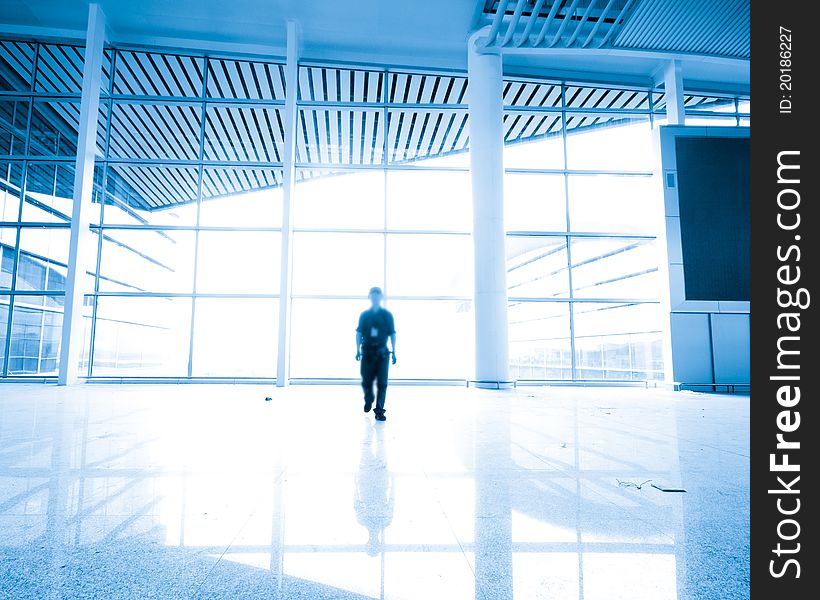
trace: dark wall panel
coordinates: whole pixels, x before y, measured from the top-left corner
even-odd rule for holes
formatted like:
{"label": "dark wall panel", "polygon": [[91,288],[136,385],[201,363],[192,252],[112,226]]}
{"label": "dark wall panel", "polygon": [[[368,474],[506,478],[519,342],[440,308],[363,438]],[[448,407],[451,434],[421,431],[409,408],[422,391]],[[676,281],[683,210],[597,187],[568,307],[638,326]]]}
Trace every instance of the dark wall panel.
{"label": "dark wall panel", "polygon": [[750,281],[750,198],[749,177],[750,143],[748,138],[678,137],[676,141],[679,204],[686,299],[712,301],[748,301]]}

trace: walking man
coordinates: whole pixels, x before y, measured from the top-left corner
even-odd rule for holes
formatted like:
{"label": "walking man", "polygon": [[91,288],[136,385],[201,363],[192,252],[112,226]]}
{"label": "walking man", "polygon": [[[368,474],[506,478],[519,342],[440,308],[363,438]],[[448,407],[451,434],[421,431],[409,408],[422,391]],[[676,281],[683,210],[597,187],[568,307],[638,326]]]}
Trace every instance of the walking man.
{"label": "walking man", "polygon": [[[361,362],[362,385],[364,392],[364,412],[368,412],[373,408],[374,398],[376,405],[374,411],[376,420],[385,421],[385,401],[388,378],[389,361],[392,354],[392,363],[396,364],[396,336],[393,315],[381,305],[384,297],[380,287],[373,287],[369,292],[371,307],[360,315],[356,332],[357,360]],[[374,380],[377,388],[375,399],[373,388]],[[390,341],[390,351],[387,345],[388,337]]]}

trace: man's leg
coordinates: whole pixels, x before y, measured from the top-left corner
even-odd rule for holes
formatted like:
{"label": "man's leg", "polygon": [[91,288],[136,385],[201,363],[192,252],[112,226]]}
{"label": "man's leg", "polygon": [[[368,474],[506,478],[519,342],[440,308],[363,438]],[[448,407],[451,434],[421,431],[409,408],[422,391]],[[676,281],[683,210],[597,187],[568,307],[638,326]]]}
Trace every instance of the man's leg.
{"label": "man's leg", "polygon": [[385,409],[385,403],[388,381],[389,359],[389,353],[384,356],[380,356],[377,363],[378,367],[376,375],[377,391],[376,407],[374,411],[377,418],[384,417]]}
{"label": "man's leg", "polygon": [[364,393],[364,400],[365,402],[364,411],[368,412],[371,410],[374,400],[373,384],[377,374],[376,364],[372,356],[363,355],[361,359],[361,366],[362,386]]}

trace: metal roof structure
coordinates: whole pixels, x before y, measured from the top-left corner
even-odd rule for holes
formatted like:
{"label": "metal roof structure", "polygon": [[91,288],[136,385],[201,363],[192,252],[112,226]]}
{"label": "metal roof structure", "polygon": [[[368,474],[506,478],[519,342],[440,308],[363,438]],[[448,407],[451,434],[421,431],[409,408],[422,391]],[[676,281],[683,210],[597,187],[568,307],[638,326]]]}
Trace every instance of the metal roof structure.
{"label": "metal roof structure", "polygon": [[[108,139],[107,201],[142,210],[160,210],[198,200],[197,163],[204,161],[202,192],[203,200],[278,186],[282,183],[281,165],[284,142],[283,110],[285,93],[283,64],[277,63],[108,49],[104,69],[104,97],[98,122],[97,154],[104,158]],[[299,111],[296,165],[311,168],[299,172],[301,178],[352,167],[411,166],[417,162],[465,152],[469,147],[466,100],[467,78],[458,74],[428,74],[304,65],[299,68]],[[80,117],[78,95],[82,78],[82,48],[40,44],[35,63],[35,45],[26,42],[2,41],[0,46],[0,89],[21,94],[0,99],[0,130],[11,135],[26,129],[20,111],[32,89],[49,97],[34,97],[32,137],[29,143],[29,156],[74,156]],[[506,144],[521,143],[561,134],[563,110],[566,114],[567,133],[627,121],[632,114],[644,115],[663,108],[663,94],[641,89],[614,89],[546,81],[507,81],[504,90]],[[53,180],[29,183],[29,187],[51,189],[55,195],[71,197],[71,169],[54,170]],[[714,107],[728,100],[709,96],[687,96],[687,106]],[[9,150],[9,154],[21,154],[22,147]],[[110,105],[110,132],[107,124]]]}
{"label": "metal roof structure", "polygon": [[503,48],[560,48],[637,50],[750,59],[750,0],[485,0],[483,14],[493,23],[486,44]]}

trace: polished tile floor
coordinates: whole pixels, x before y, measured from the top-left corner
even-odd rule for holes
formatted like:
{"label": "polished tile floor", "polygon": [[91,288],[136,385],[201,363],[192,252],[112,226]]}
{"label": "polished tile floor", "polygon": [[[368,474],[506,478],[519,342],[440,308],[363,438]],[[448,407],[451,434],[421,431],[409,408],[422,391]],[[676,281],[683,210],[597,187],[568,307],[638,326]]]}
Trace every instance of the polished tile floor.
{"label": "polished tile floor", "polygon": [[68,389],[51,386],[0,384],[0,598],[208,598],[478,600],[530,599],[637,600],[747,598],[749,593],[749,398],[626,388],[523,388],[505,393],[450,387],[392,387],[388,399],[388,422],[378,424],[362,412],[358,387],[299,386],[273,391],[259,386],[195,385],[89,385]]}

